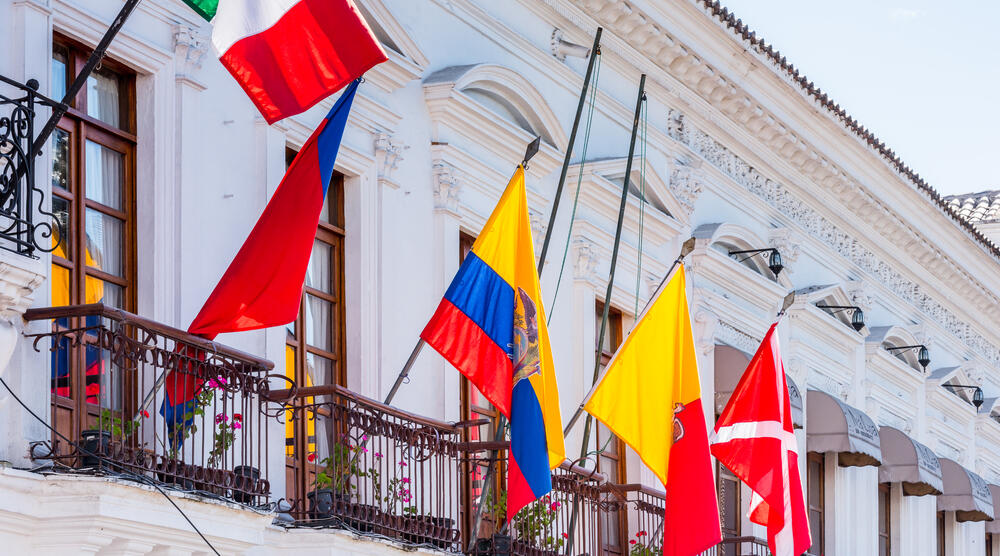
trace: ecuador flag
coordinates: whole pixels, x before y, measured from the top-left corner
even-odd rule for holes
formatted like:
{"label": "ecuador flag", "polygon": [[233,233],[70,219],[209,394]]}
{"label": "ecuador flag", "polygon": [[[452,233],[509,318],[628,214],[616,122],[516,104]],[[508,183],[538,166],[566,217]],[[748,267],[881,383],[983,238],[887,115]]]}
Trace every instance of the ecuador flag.
{"label": "ecuador flag", "polygon": [[523,168],[518,167],[493,212],[456,275],[432,318],[420,336],[469,379],[495,407],[510,420],[511,445],[508,455],[508,520],[522,507],[551,491],[551,469],[561,464],[565,457],[558,393],[535,262],[527,204]]}
{"label": "ecuador flag", "polygon": [[608,365],[604,376],[585,405],[585,410],[599,420],[636,451],[647,466],[666,486],[663,556],[689,556],[701,553],[721,541],[721,531],[695,352],[687,300],[684,268],[682,264],[640,319]]}

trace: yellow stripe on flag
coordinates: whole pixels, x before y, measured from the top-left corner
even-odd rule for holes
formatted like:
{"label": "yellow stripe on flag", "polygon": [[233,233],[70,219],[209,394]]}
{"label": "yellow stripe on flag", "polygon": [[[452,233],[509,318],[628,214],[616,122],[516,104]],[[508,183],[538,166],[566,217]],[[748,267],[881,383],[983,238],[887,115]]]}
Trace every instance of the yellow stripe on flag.
{"label": "yellow stripe on flag", "polygon": [[643,461],[663,483],[667,483],[670,450],[673,442],[674,411],[678,404],[685,405],[700,399],[700,386],[686,293],[684,266],[680,267],[633,329],[610,363],[602,380],[585,406],[585,410],[607,426],[616,435],[637,452]]}

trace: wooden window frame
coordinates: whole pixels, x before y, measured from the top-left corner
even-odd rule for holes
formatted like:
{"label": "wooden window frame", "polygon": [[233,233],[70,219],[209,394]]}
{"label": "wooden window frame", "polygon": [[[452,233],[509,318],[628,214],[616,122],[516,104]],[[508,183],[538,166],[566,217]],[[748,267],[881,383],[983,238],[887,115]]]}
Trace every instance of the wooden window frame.
{"label": "wooden window frame", "polygon": [[879,495],[884,494],[884,502],[880,500],[879,502],[882,507],[883,515],[882,522],[879,526],[884,527],[884,532],[880,529],[877,536],[885,541],[885,551],[880,554],[880,556],[889,556],[892,554],[891,541],[892,532],[891,505],[891,489],[889,483],[879,483],[878,488]]}
{"label": "wooden window frame", "polygon": [[[347,387],[345,337],[346,321],[345,300],[345,265],[344,248],[346,244],[344,205],[344,175],[335,172],[328,187],[327,196],[327,220],[321,218],[318,224],[315,239],[332,246],[330,263],[331,293],[327,293],[312,287],[304,286],[296,319],[293,324],[294,334],[286,333],[285,345],[294,355],[291,378],[300,386],[306,386],[308,354],[316,355],[331,361],[334,384]],[[313,462],[309,461],[310,452],[309,447],[317,443],[316,428],[311,439],[308,433],[310,422],[315,428],[317,422],[314,415],[298,410],[299,418],[292,421],[291,455],[286,454],[285,460],[287,497],[301,504],[305,502],[323,455],[317,454]],[[306,293],[332,303],[330,329],[333,351],[329,351],[307,344],[304,336],[308,327]],[[302,398],[291,401],[292,405],[300,408],[313,402],[313,398]],[[298,152],[286,147],[286,168]],[[296,512],[306,511],[304,506],[295,508]],[[286,435],[286,451],[290,443]]]}
{"label": "wooden window frame", "polygon": [[947,536],[947,519],[944,511],[939,511],[936,513],[937,547],[937,556],[948,556],[947,543],[946,534]]}
{"label": "wooden window frame", "polygon": [[[70,107],[57,124],[57,130],[67,133],[66,188],[52,184],[51,197],[65,201],[70,209],[68,226],[58,231],[65,257],[53,252],[50,266],[63,269],[68,275],[67,302],[71,305],[86,303],[86,280],[91,277],[123,289],[120,308],[134,313],[137,303],[137,277],[136,134],[136,73],[123,64],[105,56],[101,63],[102,67],[119,74],[119,128],[87,115],[87,87],[70,101]],[[69,360],[70,396],[66,397],[51,393],[51,419],[56,429],[69,438],[79,438],[83,430],[91,428],[100,413],[100,406],[87,402],[85,350],[72,350]],[[116,209],[86,197],[86,146],[88,141],[122,154],[122,209]],[[86,265],[87,246],[86,214],[88,209],[122,220],[122,277]],[[66,54],[66,84],[71,83],[90,55],[92,48],[58,34],[53,35],[53,58],[57,50]],[[136,408],[136,394],[127,374],[121,385],[125,394],[122,410],[127,412]],[[72,328],[85,326],[85,318],[72,318],[63,323]]]}
{"label": "wooden window frame", "polygon": [[[807,550],[806,554],[813,556],[819,556],[824,553],[825,537],[825,520],[826,516],[825,507],[825,474],[826,470],[824,453],[810,452],[807,455],[807,488],[806,492],[807,496],[807,519],[810,517],[812,512],[818,512],[820,516],[819,525],[820,523],[819,531],[811,531],[813,542],[813,546],[818,547],[819,552],[812,552],[812,546]],[[813,476],[808,467],[813,464],[819,464],[819,472],[818,476],[819,484],[817,490],[819,497],[819,501],[814,501],[809,495],[812,491],[812,485],[808,485],[808,481]]]}
{"label": "wooden window frame", "polygon": [[[603,438],[601,423],[595,423],[595,432],[596,444],[599,450],[607,441],[615,444],[614,455],[598,454],[596,470],[610,477],[610,474],[605,462],[611,463],[614,467],[613,471],[619,483],[626,483],[627,472],[625,444],[619,437]],[[602,368],[608,364],[623,340],[623,312],[612,306],[608,312],[608,325],[606,331],[607,343],[610,349],[604,349],[604,346],[596,346],[595,355],[600,358]],[[626,509],[622,508],[615,517],[609,512],[602,512],[601,519],[617,519],[619,536],[617,545],[604,538],[604,525],[599,528],[600,545],[604,554],[627,554],[629,545]],[[604,303],[598,300],[595,304],[596,326],[595,343],[599,341],[601,322],[603,318]]]}
{"label": "wooden window frame", "polygon": [[[716,462],[716,482],[718,502],[720,511],[720,524],[722,527],[723,538],[736,537],[741,536],[742,524],[742,481],[732,473],[720,462]],[[735,512],[735,529],[731,530],[727,530],[724,523],[723,484],[724,481],[732,482],[735,486],[735,502],[734,507],[730,510]],[[727,556],[735,553],[738,547],[731,545],[719,547],[720,554]]]}

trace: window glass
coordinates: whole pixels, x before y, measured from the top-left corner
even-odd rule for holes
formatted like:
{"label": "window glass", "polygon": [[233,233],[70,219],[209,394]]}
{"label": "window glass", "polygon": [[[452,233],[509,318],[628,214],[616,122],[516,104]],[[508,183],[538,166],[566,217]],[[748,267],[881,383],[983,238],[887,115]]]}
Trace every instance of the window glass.
{"label": "window glass", "polygon": [[64,189],[68,189],[69,169],[69,133],[61,129],[54,129],[51,140],[53,157],[52,178],[52,186]]}
{"label": "window glass", "polygon": [[102,70],[94,70],[87,80],[87,114],[114,127],[121,127],[119,77],[110,71]]}
{"label": "window glass", "polygon": [[103,146],[95,142],[88,140],[86,144],[86,181],[85,188],[87,198],[116,210],[123,210],[124,157],[121,153]]}
{"label": "window glass", "polygon": [[71,227],[70,203],[66,199],[53,195],[51,208],[55,218],[57,229],[53,231],[52,241],[53,245],[58,244],[52,254],[70,260],[72,251],[72,234],[68,233]]}
{"label": "window glass", "polygon": [[329,244],[319,241],[314,241],[306,277],[306,286],[326,293],[332,293],[331,267],[331,263],[333,247]]}
{"label": "window glass", "polygon": [[332,344],[331,321],[333,310],[333,303],[306,293],[306,343],[310,346],[326,351],[332,351]]}
{"label": "window glass", "polygon": [[67,85],[67,55],[65,50],[55,46],[53,50],[52,67],[52,71],[49,97],[57,101],[62,100],[65,96]]}
{"label": "window glass", "polygon": [[117,218],[105,214],[93,209],[86,208],[87,265],[116,276],[123,276],[124,267],[123,260],[124,232],[124,222]]}

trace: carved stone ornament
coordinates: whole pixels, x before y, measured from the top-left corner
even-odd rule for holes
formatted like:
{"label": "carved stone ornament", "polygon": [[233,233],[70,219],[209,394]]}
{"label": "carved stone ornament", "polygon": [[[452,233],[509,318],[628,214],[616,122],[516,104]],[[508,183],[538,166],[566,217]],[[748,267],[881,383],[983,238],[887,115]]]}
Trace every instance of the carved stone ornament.
{"label": "carved stone ornament", "polygon": [[410,147],[393,140],[393,135],[384,131],[379,131],[374,134],[374,149],[376,157],[376,164],[378,179],[381,184],[394,188],[400,187],[392,178],[393,171],[398,167],[398,163],[403,159],[402,153]]}
{"label": "carved stone ornament", "polygon": [[682,159],[677,159],[674,164],[674,168],[670,176],[670,189],[675,197],[689,215],[693,210],[696,202],[701,193],[703,188],[701,180],[697,170],[700,166],[701,162]]}
{"label": "carved stone ornament", "polygon": [[694,316],[694,338],[696,346],[701,354],[706,355],[711,352],[714,347],[718,332],[721,324],[719,318],[716,314],[709,310],[702,308],[697,310]]}
{"label": "carved stone ornament", "polygon": [[432,164],[434,204],[435,210],[447,212],[457,216],[459,213],[459,207],[462,184],[456,175],[454,169],[447,163],[440,161],[436,161]]}
{"label": "carved stone ornament", "polygon": [[672,108],[668,114],[668,135],[683,144],[739,184],[797,224],[805,232],[830,247],[847,260],[862,268],[875,280],[905,301],[911,304],[994,365],[1000,366],[1000,346],[995,345],[946,308],[921,286],[907,278],[867,248],[850,233],[846,232],[814,210],[800,198],[791,194],[783,184],[765,177],[755,168],[706,133],[687,123],[682,113]]}
{"label": "carved stone ornament", "polygon": [[719,321],[715,336],[719,340],[750,354],[755,353],[760,344],[760,340],[724,321]]}
{"label": "carved stone ornament", "polygon": [[547,215],[534,211],[529,208],[529,220],[532,233],[536,257],[540,256],[542,244],[544,240],[545,234],[547,229],[548,221]]}
{"label": "carved stone ornament", "polygon": [[800,253],[799,240],[793,236],[793,231],[787,228],[772,229],[769,235],[769,243],[771,247],[777,248],[780,253],[783,260],[787,263],[794,263],[798,258]]}
{"label": "carved stone ornament", "polygon": [[597,283],[597,270],[600,260],[600,254],[596,245],[591,241],[587,239],[578,237],[573,243],[573,249],[574,279]]}
{"label": "carved stone ornament", "polygon": [[208,38],[195,28],[184,25],[176,25],[174,29],[174,46],[176,66],[176,75],[178,80],[186,81],[203,90],[204,86],[193,77],[194,73],[201,68],[202,62],[208,49]]}

